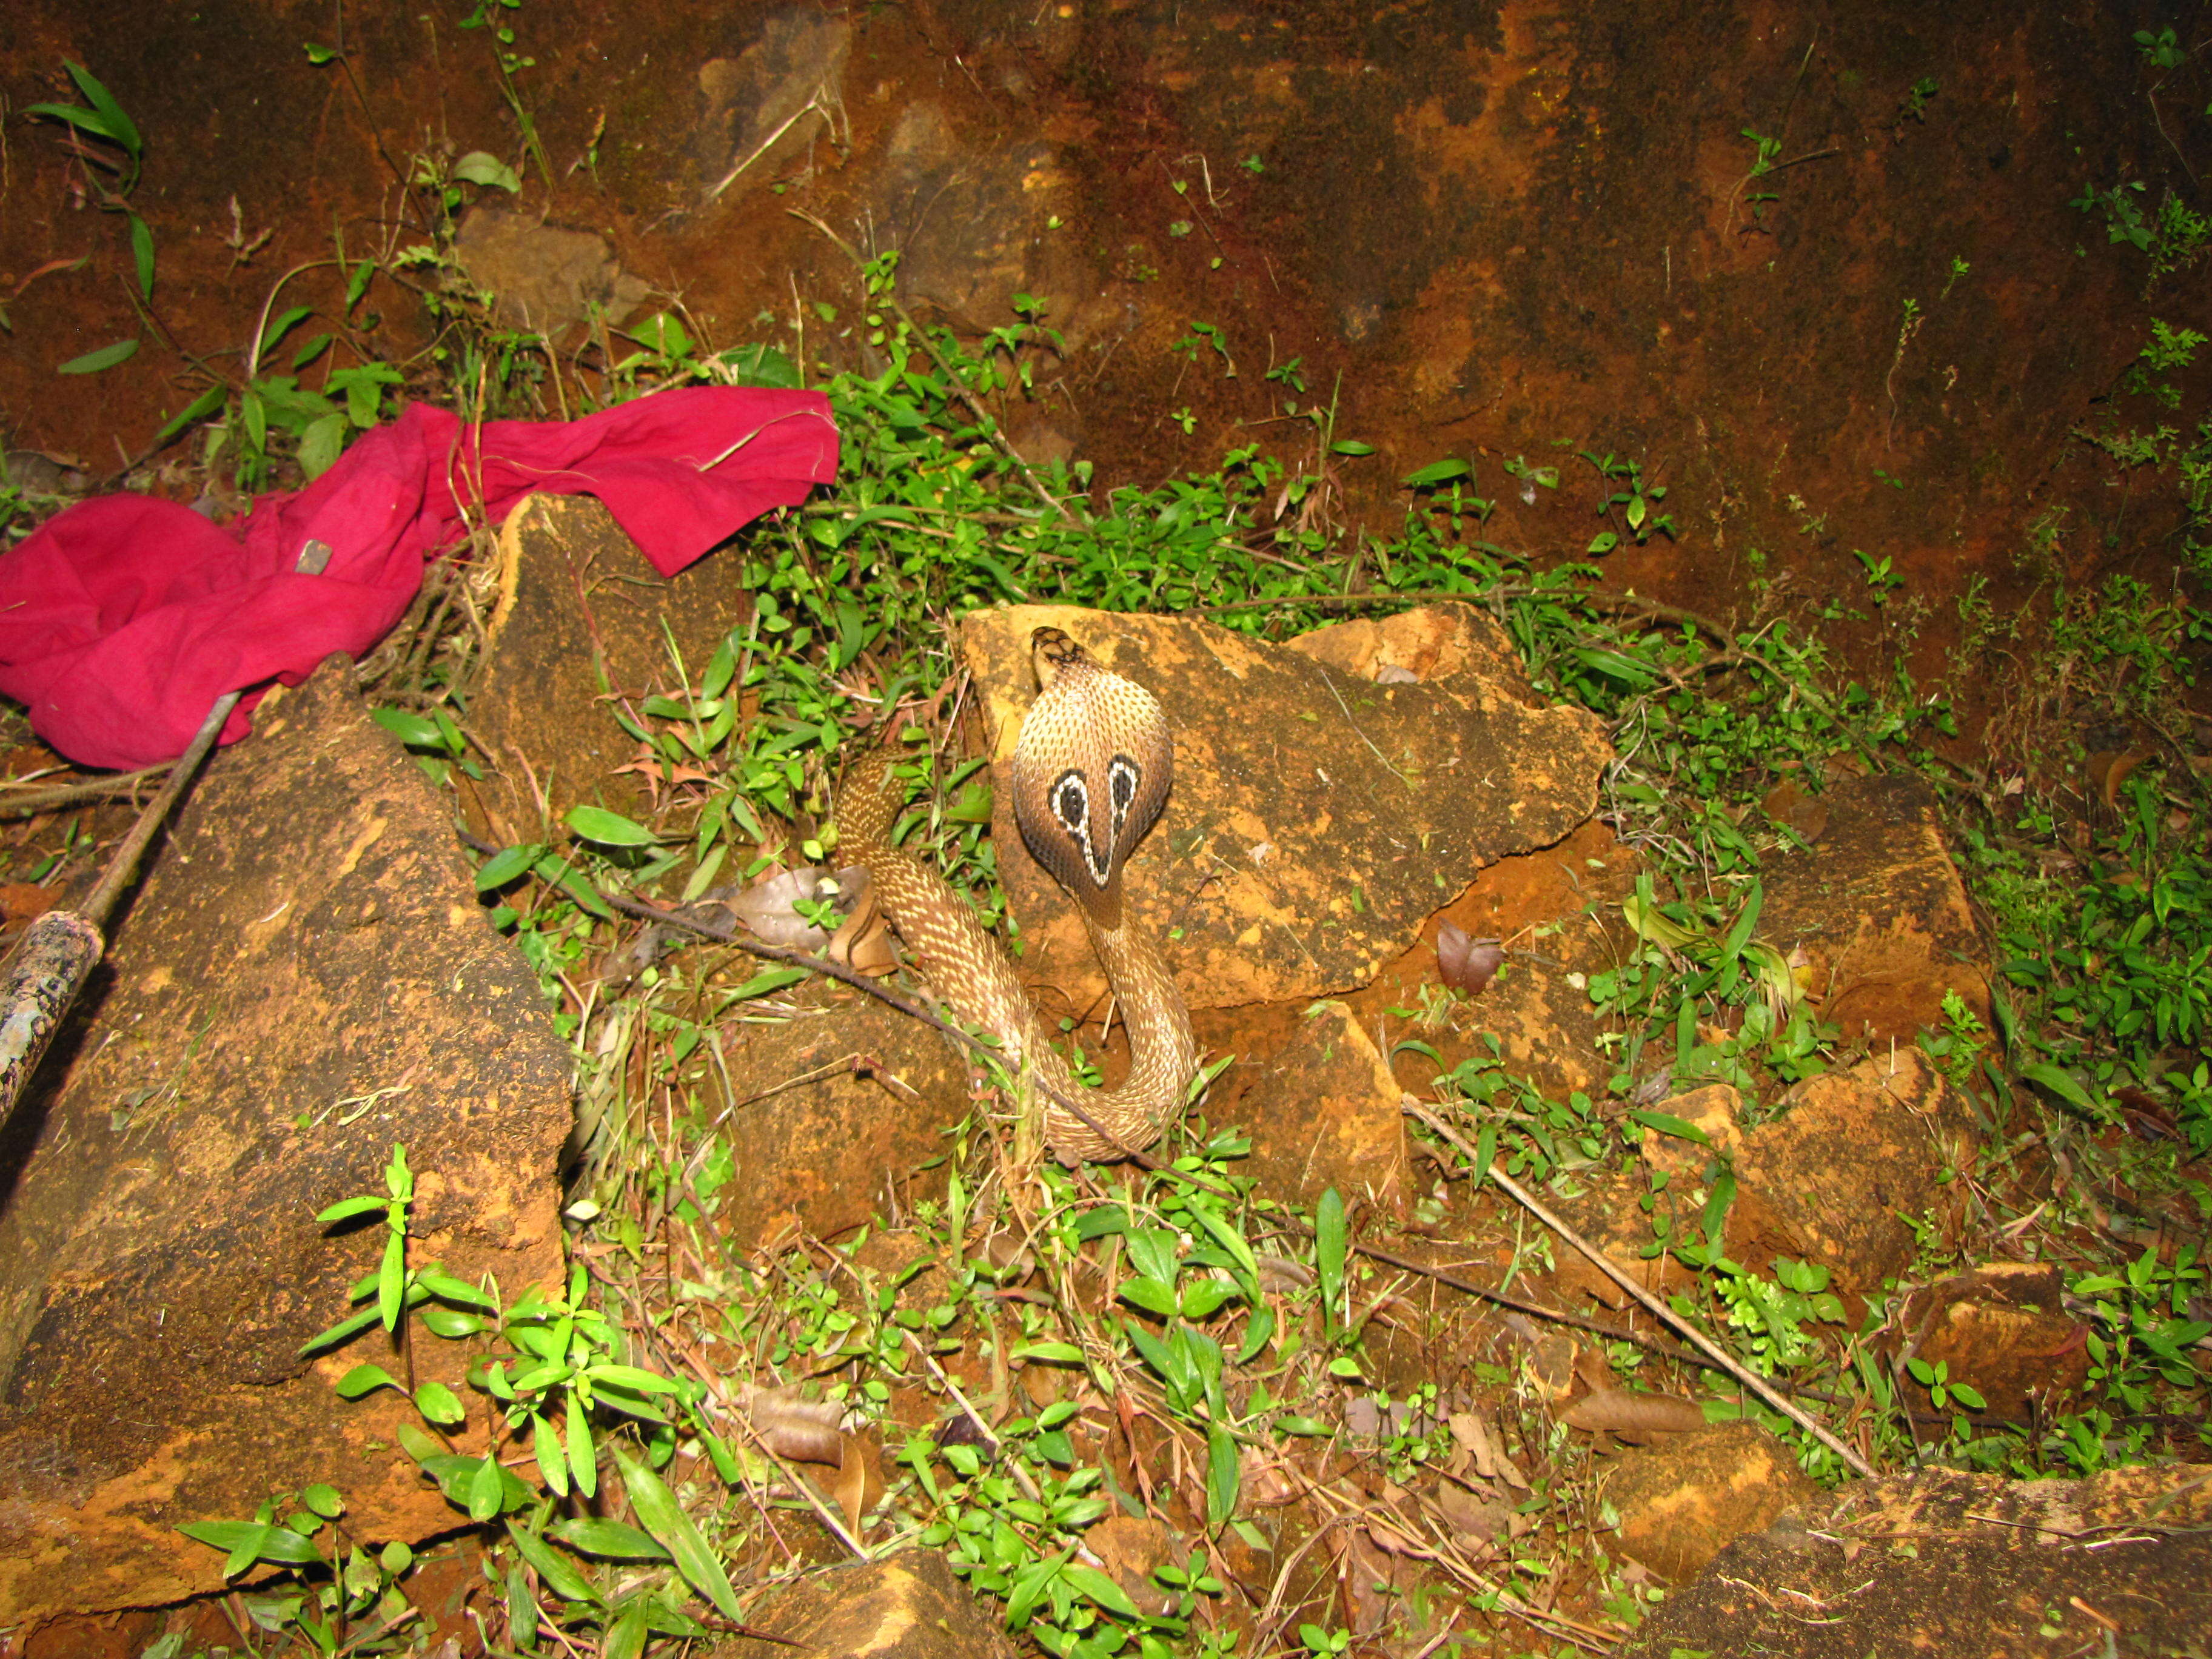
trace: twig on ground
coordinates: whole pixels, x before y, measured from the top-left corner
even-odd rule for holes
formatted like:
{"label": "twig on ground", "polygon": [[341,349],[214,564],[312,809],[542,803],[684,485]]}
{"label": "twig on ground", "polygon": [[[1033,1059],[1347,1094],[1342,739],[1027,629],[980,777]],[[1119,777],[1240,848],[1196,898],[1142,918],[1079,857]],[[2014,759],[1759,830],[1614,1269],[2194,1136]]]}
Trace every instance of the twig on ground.
{"label": "twig on ground", "polygon": [[1873,1470],[1861,1456],[1828,1429],[1667,1306],[1665,1303],[1557,1217],[1494,1162],[1482,1171],[1476,1152],[1449,1124],[1410,1098],[1401,1108],[1457,1149],[1480,1173],[1495,1183],[1670,1328],[1677,1331],[1753,1393],[1818,1439],[1858,1475],[1870,1477]]}

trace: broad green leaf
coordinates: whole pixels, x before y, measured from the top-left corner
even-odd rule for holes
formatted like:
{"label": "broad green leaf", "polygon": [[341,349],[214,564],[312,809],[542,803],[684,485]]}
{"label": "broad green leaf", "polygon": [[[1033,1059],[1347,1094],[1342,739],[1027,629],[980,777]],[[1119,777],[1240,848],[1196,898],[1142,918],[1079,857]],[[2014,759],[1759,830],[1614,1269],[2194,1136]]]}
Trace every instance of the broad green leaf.
{"label": "broad green leaf", "polygon": [[228,394],[228,387],[219,383],[207,388],[179,413],[163,425],[156,434],[155,442],[157,446],[210,414],[222,406]]}
{"label": "broad green leaf", "polygon": [[1749,884],[1749,892],[1742,909],[1723,942],[1723,957],[1732,959],[1740,956],[1749,940],[1763,905],[1763,884],[1754,880]]}
{"label": "broad green leaf", "polygon": [[557,1498],[565,1498],[570,1490],[565,1451],[556,1430],[542,1413],[532,1412],[530,1415],[533,1455],[544,1484]]}
{"label": "broad green leaf", "polygon": [[738,1622],[742,1616],[724,1567],[656,1473],[628,1456],[618,1445],[610,1446],[619,1467],[632,1507],[650,1534],[667,1547],[683,1577],[729,1620]]}
{"label": "broad green leaf", "polygon": [[419,714],[398,708],[379,708],[371,711],[373,719],[409,747],[441,750],[445,748],[442,736],[434,720]]}
{"label": "broad green leaf", "polygon": [[313,421],[301,436],[296,456],[304,477],[311,482],[323,475],[337,462],[342,452],[348,425],[346,415],[334,412]]}
{"label": "broad green leaf", "polygon": [[417,1282],[427,1291],[443,1300],[476,1308],[489,1312],[496,1313],[499,1308],[496,1300],[478,1286],[453,1277],[434,1263],[416,1273]]}
{"label": "broad green leaf", "polygon": [[495,1457],[487,1456],[477,1461],[477,1467],[467,1487],[467,1509],[471,1519],[479,1522],[489,1520],[501,1513],[504,1494],[500,1467]]}
{"label": "broad green leaf", "polygon": [[476,890],[480,893],[493,891],[526,875],[543,857],[546,850],[544,843],[523,843],[506,848],[496,854],[480,868],[475,878]]}
{"label": "broad green leaf", "polygon": [[449,1387],[442,1382],[432,1381],[422,1383],[416,1391],[415,1402],[419,1412],[429,1422],[449,1427],[464,1424],[466,1419],[465,1409]]}
{"label": "broad green leaf", "polygon": [[753,975],[743,985],[726,994],[725,1000],[731,1003],[750,1000],[783,988],[809,977],[809,970],[794,967],[778,967],[765,969]]}
{"label": "broad green leaf", "polygon": [[65,59],[64,64],[81,93],[99,113],[104,134],[123,147],[136,161],[143,151],[143,140],[134,124],[103,84],[82,64]]}
{"label": "broad green leaf", "polygon": [[1206,1486],[1208,1525],[1218,1529],[1234,1515],[1240,1488],[1239,1451],[1235,1437],[1221,1425],[1214,1422],[1207,1426],[1208,1462]]}
{"label": "broad green leaf", "polygon": [[324,1559],[311,1540],[283,1528],[260,1522],[217,1521],[180,1524],[176,1529],[198,1541],[228,1553],[234,1565],[226,1565],[226,1577],[258,1560],[295,1565],[321,1565]]}
{"label": "broad green leaf", "polygon": [[336,1389],[341,1397],[349,1400],[361,1398],[380,1388],[402,1389],[402,1385],[380,1366],[365,1363],[354,1367],[337,1383]]}
{"label": "broad green leaf", "polygon": [[370,1194],[346,1200],[331,1206],[318,1213],[314,1219],[319,1224],[330,1225],[371,1212],[382,1212],[388,1208],[389,1200],[383,1196]]}
{"label": "broad green leaf", "polygon": [[1082,1364],[1085,1358],[1083,1349],[1071,1343],[1054,1341],[1028,1343],[1014,1349],[1007,1356],[1010,1360],[1026,1360],[1054,1364]]}
{"label": "broad green leaf", "polygon": [[653,832],[626,817],[603,808],[581,804],[571,809],[562,821],[580,839],[599,844],[623,847],[647,846],[658,840]]}
{"label": "broad green leaf", "polygon": [[1332,1187],[1325,1190],[1316,1207],[1316,1268],[1327,1334],[1333,1339],[1340,1327],[1346,1249],[1346,1217],[1341,1195]]}
{"label": "broad green leaf", "polygon": [[1350,457],[1364,457],[1376,453],[1375,447],[1361,441],[1346,439],[1336,441],[1330,446],[1331,452]]}
{"label": "broad green leaf", "polygon": [[574,1391],[571,1389],[566,1403],[566,1440],[568,1469],[574,1488],[587,1499],[597,1495],[597,1450],[587,1411]]}
{"label": "broad green leaf", "polygon": [[117,342],[72,359],[59,367],[57,372],[64,374],[80,375],[98,373],[116,366],[131,357],[138,349],[140,343],[136,337]]}
{"label": "broad green leaf", "polygon": [[1127,1235],[1124,1246],[1131,1263],[1139,1273],[1159,1282],[1164,1286],[1172,1286],[1177,1274],[1176,1241],[1175,1234],[1159,1227],[1134,1230]]}
{"label": "broad green leaf", "polygon": [[1712,1144],[1707,1133],[1697,1126],[1676,1116],[1664,1113],[1643,1109],[1632,1109],[1627,1115],[1631,1120],[1662,1133],[1709,1146]]}
{"label": "broad green leaf", "polygon": [[1127,1594],[1115,1580],[1099,1570],[1078,1562],[1070,1562],[1062,1571],[1062,1577],[1068,1584],[1080,1590],[1100,1607],[1125,1618],[1136,1618],[1140,1616],[1135,1605]]}
{"label": "broad green leaf", "polygon": [[633,1595],[606,1634],[600,1649],[600,1659],[641,1659],[649,1632],[650,1599],[643,1595]]}
{"label": "broad green leaf", "polygon": [[1194,1205],[1188,1212],[1233,1260],[1233,1267],[1249,1294],[1257,1294],[1257,1262],[1250,1246],[1232,1224],[1210,1209],[1200,1205]]}
{"label": "broad green leaf", "polygon": [[1188,1282],[1182,1294],[1180,1312],[1186,1320],[1201,1321],[1210,1316],[1224,1303],[1240,1294],[1237,1287],[1218,1279],[1201,1278]]}
{"label": "broad green leaf", "polygon": [[582,1517],[556,1522],[547,1528],[549,1534],[582,1553],[615,1559],[670,1559],[669,1551],[651,1535],[635,1528],[615,1521],[594,1517]]}
{"label": "broad green leaf", "polygon": [[1140,1309],[1164,1318],[1173,1316],[1178,1310],[1175,1291],[1167,1285],[1151,1277],[1140,1275],[1124,1279],[1116,1292],[1120,1298]]}
{"label": "broad green leaf", "polygon": [[135,212],[127,213],[130,236],[142,297],[150,300],[155,271],[155,258],[152,234],[145,221]]}
{"label": "broad green leaf", "polygon": [[481,1334],[493,1328],[493,1322],[482,1316],[465,1312],[431,1302],[422,1306],[417,1312],[418,1320],[434,1335],[445,1340],[456,1340]]}
{"label": "broad green leaf", "polygon": [[656,1373],[625,1364],[603,1364],[589,1366],[588,1374],[594,1383],[605,1382],[623,1388],[650,1393],[674,1394],[682,1392],[680,1385]]}
{"label": "broad green leaf", "polygon": [[467,153],[454,161],[451,174],[456,180],[505,190],[511,194],[518,193],[520,187],[520,179],[514,170],[488,152],[479,150]]}
{"label": "broad green leaf", "polygon": [[507,1534],[518,1551],[546,1586],[563,1600],[573,1602],[596,1603],[602,1598],[575,1565],[550,1547],[539,1534],[520,1526],[511,1517],[507,1523]]}
{"label": "broad green leaf", "polygon": [[2022,1077],[2045,1088],[2063,1101],[2081,1111],[2094,1115],[2097,1110],[2094,1102],[2073,1077],[2055,1065],[2044,1061],[2035,1061],[2021,1066],[2019,1069]]}
{"label": "broad green leaf", "polygon": [[378,1315],[386,1331],[396,1330],[403,1306],[405,1286],[404,1252],[405,1234],[395,1227],[388,1233],[377,1279]]}
{"label": "broad green leaf", "polygon": [[1473,477],[1473,466],[1463,459],[1448,458],[1419,468],[1401,480],[1402,486],[1414,489],[1427,488],[1459,478]]}

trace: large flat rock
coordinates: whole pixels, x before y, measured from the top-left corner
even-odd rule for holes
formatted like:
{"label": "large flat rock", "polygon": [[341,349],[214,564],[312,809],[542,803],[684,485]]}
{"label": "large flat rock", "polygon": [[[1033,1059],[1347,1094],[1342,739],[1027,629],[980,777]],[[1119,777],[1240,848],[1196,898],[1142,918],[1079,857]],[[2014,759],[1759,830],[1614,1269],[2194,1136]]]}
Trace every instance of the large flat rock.
{"label": "large flat rock", "polygon": [[[1332,995],[1365,985],[1492,861],[1559,841],[1589,817],[1611,748],[1595,715],[1538,702],[1496,624],[1465,606],[1439,607],[1386,635],[1363,623],[1274,646],[1194,619],[1031,605],[979,613],[963,623],[960,639],[992,732],[994,762],[1010,755],[1035,687],[1028,643],[1035,628],[1060,627],[1107,665],[1150,688],[1165,708],[1176,742],[1174,789],[1163,818],[1132,861],[1127,884],[1137,917],[1166,939],[1166,955],[1192,1006],[1204,1008]],[[1085,1011],[1103,1001],[1103,984],[1071,905],[1026,854],[1002,783],[993,829],[1003,877],[1023,927],[1024,975],[1055,985]]]}
{"label": "large flat rock", "polygon": [[[165,1601],[219,1586],[222,1554],[174,1531],[180,1522],[247,1518],[269,1494],[325,1480],[341,1490],[355,1537],[419,1537],[454,1524],[454,1513],[391,1445],[401,1406],[389,1391],[356,1405],[338,1400],[331,1382],[361,1358],[391,1359],[380,1334],[312,1364],[297,1350],[348,1310],[348,1285],[375,1262],[381,1227],[327,1237],[313,1215],[337,1199],[383,1189],[380,1171],[398,1141],[418,1173],[412,1258],[471,1279],[489,1273],[507,1297],[561,1270],[556,1158],[570,1123],[568,1052],[554,1036],[533,974],[484,919],[443,812],[414,764],[368,716],[337,659],[301,690],[264,706],[254,738],[214,757],[121,926],[112,951],[0,1145],[0,1626],[73,1611]],[[415,1349],[416,1375],[459,1381],[461,1350],[426,1338]]]}

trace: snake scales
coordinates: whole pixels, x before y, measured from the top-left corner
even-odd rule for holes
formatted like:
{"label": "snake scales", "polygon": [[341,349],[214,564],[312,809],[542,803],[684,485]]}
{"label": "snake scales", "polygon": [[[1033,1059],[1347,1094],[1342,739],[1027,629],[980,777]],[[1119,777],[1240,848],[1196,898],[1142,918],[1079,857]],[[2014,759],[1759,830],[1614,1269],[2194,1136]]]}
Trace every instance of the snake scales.
{"label": "snake scales", "polygon": [[1156,943],[1134,926],[1124,904],[1123,865],[1161,812],[1171,785],[1172,742],[1164,712],[1149,691],[1101,666],[1064,632],[1047,627],[1032,634],[1031,659],[1042,691],[1023,722],[1009,776],[1016,818],[1032,855],[1074,899],[1125,1022],[1132,1060],[1126,1080],[1111,1091],[1079,1085],[1028,996],[1011,960],[983,930],[964,897],[890,838],[902,794],[892,774],[896,754],[880,750],[857,766],[836,804],[840,844],[845,856],[867,869],[878,902],[948,1000],[1002,1042],[1012,1068],[1027,1072],[1043,1097],[1044,1140],[1062,1163],[1114,1160],[1150,1146],[1182,1108],[1198,1061],[1186,1006]]}

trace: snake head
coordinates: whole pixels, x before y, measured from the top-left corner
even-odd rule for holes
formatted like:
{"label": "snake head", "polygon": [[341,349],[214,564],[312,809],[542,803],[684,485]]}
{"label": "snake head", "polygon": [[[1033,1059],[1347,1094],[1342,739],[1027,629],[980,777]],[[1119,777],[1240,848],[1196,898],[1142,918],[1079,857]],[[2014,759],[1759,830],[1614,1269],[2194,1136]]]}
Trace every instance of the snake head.
{"label": "snake head", "polygon": [[1032,659],[1042,692],[1024,719],[1011,767],[1015,813],[1025,842],[1036,860],[1096,918],[1118,925],[1120,873],[1127,858],[1158,818],[1172,784],[1172,743],[1164,710],[1148,690],[1098,665],[1077,642],[1059,629],[1046,628],[1032,634]]}

